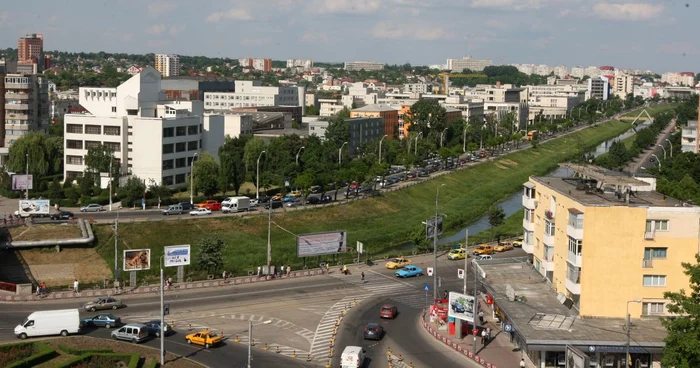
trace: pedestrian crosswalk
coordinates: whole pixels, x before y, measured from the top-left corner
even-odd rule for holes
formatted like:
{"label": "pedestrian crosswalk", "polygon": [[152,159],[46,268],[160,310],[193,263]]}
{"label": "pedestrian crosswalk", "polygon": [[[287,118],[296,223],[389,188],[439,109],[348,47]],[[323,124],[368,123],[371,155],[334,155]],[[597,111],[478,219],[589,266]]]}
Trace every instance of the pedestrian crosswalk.
{"label": "pedestrian crosswalk", "polygon": [[370,270],[365,271],[365,278],[364,283],[359,276],[353,275],[344,275],[341,273],[332,273],[330,276],[341,279],[348,283],[355,285],[373,295],[380,295],[388,297],[398,303],[417,309],[423,309],[426,305],[426,297],[415,286],[401,279],[399,279]]}
{"label": "pedestrian crosswalk", "polygon": [[324,361],[328,360],[332,345],[331,341],[334,336],[334,329],[339,317],[348,307],[360,302],[370,295],[361,295],[359,296],[347,296],[342,299],[331,306],[321,319],[318,325],[311,344],[311,348],[309,352],[314,360],[320,361]]}

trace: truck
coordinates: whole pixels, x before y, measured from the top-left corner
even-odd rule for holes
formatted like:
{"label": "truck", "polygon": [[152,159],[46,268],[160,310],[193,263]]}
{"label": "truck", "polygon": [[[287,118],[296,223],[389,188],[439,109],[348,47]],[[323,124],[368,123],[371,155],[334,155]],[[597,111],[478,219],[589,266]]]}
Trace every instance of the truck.
{"label": "truck", "polygon": [[37,311],[32,313],[21,323],[15,327],[14,332],[17,337],[21,339],[25,339],[29,337],[55,335],[67,336],[70,334],[76,334],[80,332],[80,321],[78,309],[67,309],[63,310],[59,310]]}
{"label": "truck", "polygon": [[346,346],[341,356],[341,368],[358,368],[362,367],[364,362],[366,351],[362,347],[358,346]]}
{"label": "truck", "polygon": [[234,213],[232,212],[248,211],[250,208],[250,197],[240,196],[238,197],[230,197],[226,199],[223,203],[222,212],[227,213],[229,212]]}

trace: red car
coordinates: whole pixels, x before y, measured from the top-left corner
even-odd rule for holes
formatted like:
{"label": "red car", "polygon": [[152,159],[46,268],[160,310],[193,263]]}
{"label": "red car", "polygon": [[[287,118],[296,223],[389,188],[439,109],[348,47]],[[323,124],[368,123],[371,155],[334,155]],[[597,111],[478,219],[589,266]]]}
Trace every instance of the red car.
{"label": "red car", "polygon": [[211,211],[217,211],[221,210],[222,206],[221,205],[218,201],[214,200],[207,200],[197,205],[198,208],[206,208],[210,210]]}
{"label": "red car", "polygon": [[359,189],[359,183],[356,181],[354,181],[350,184],[349,189],[350,190],[355,190]]}
{"label": "red car", "polygon": [[392,319],[396,318],[396,317],[398,313],[396,305],[386,304],[381,307],[380,312],[380,318],[385,318]]}

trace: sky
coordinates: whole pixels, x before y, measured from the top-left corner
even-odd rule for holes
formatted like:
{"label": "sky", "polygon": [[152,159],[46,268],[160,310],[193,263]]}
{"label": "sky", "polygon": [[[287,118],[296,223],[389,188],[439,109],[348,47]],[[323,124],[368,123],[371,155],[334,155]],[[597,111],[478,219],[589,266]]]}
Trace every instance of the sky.
{"label": "sky", "polygon": [[44,33],[45,49],[78,52],[170,53],[216,57],[249,57],[278,59],[299,58],[336,62],[362,60],[418,65],[445,64],[447,58],[471,57],[493,60],[494,64],[527,63],[574,66],[610,65],[620,68],[700,72],[700,43],[698,39],[700,1],[696,0],[261,0],[217,0],[200,2],[189,0],[24,0],[4,1],[0,11],[0,48],[17,47],[17,39],[27,33]]}

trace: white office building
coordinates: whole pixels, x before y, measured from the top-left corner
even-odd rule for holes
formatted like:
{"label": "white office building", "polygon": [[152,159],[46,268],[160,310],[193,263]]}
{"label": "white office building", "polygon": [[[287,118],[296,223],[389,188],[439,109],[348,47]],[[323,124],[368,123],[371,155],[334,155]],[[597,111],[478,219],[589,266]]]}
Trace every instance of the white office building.
{"label": "white office building", "polygon": [[219,115],[204,116],[202,101],[166,101],[161,90],[161,74],[153,68],[148,67],[116,88],[102,88],[80,87],[79,92],[79,102],[89,113],[65,115],[64,152],[64,178],[71,181],[82,175],[86,169],[85,156],[90,148],[103,146],[113,149],[116,160],[114,164],[121,167],[122,176],[134,175],[149,184],[154,183],[172,187],[185,185],[194,155],[206,151],[218,158],[218,148],[224,143],[224,117]]}
{"label": "white office building", "polygon": [[634,76],[624,73],[616,73],[614,80],[613,93],[624,100],[628,94],[633,93],[633,88]]}
{"label": "white office building", "polygon": [[305,87],[291,86],[282,87],[266,86],[262,86],[260,81],[235,81],[235,92],[204,92],[204,107],[206,111],[222,111],[234,108],[266,106],[300,106],[305,107]]}
{"label": "white office building", "polygon": [[682,128],[681,144],[682,152],[691,152],[697,154],[700,152],[700,142],[698,132],[698,120],[690,120],[685,127]]}
{"label": "white office building", "polygon": [[175,77],[180,75],[180,60],[178,55],[170,54],[155,54],[155,69],[160,72],[163,77]]}
{"label": "white office building", "polygon": [[344,69],[348,71],[356,71],[363,70],[367,71],[376,70],[381,70],[385,67],[383,63],[367,61],[356,61],[352,62],[344,62]]}
{"label": "white office building", "polygon": [[594,77],[588,79],[588,90],[590,98],[594,98],[600,100],[607,100],[609,96],[610,87],[608,78],[604,76]]}
{"label": "white office building", "polygon": [[456,72],[462,72],[465,68],[476,72],[483,71],[485,67],[494,65],[493,64],[492,60],[488,60],[474,59],[469,56],[467,56],[460,59],[447,59],[447,69]]}
{"label": "white office building", "polygon": [[679,72],[681,73],[673,72],[667,72],[662,75],[661,81],[669,84],[675,86],[691,86],[691,87],[695,85],[695,74],[692,72]]}
{"label": "white office building", "polygon": [[314,67],[313,66],[313,61],[310,59],[288,59],[286,62],[286,67],[291,69],[300,68],[304,70],[309,70]]}

